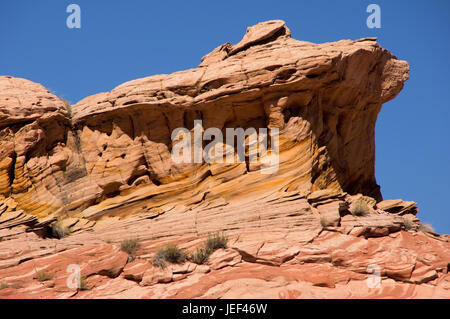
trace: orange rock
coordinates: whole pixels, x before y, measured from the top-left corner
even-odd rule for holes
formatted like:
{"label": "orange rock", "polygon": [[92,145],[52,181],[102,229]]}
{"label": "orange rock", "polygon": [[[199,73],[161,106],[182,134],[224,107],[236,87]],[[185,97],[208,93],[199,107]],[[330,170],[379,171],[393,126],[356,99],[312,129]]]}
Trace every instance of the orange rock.
{"label": "orange rock", "polygon": [[[0,298],[450,298],[450,237],[418,232],[417,203],[398,200],[383,200],[374,173],[374,132],[376,117],[383,104],[396,96],[409,76],[409,65],[379,46],[373,38],[318,44],[294,40],[284,21],[274,20],[251,26],[238,45],[224,44],[205,56],[198,68],[134,80],[121,85],[108,92],[87,97],[71,107],[39,85],[23,79],[0,76],[0,285]],[[261,174],[262,162],[214,163],[175,163],[171,156],[173,130],[181,126],[191,130],[196,119],[202,119],[202,128],[279,128],[279,170],[271,175]],[[215,250],[205,266],[189,262],[158,269],[149,262],[159,247],[173,242],[188,254],[199,247],[208,234],[224,230],[228,239],[228,248]],[[140,244],[133,262],[115,243],[134,237]],[[70,266],[78,266],[86,284],[85,289],[69,288]],[[367,213],[353,216],[350,211],[358,198],[367,205]],[[52,237],[55,226],[70,234],[60,240]],[[44,271],[52,274],[52,280],[40,282],[36,275]],[[377,288],[369,283],[378,280]]]}

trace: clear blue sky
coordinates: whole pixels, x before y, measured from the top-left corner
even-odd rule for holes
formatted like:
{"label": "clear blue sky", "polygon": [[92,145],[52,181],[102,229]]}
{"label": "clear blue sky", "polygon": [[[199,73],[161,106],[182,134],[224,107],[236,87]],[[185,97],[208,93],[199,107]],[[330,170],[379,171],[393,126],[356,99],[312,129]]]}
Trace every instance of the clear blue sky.
{"label": "clear blue sky", "polygon": [[[2,0],[0,4],[0,74],[26,78],[42,84],[58,95],[74,103],[89,95],[109,90],[126,81],[155,74],[168,73],[198,66],[201,57],[224,42],[238,43],[247,27],[262,21],[272,19],[285,19],[295,39],[318,43],[371,36],[377,36],[380,44],[402,59],[410,63],[410,79],[398,97],[384,106],[379,116],[376,129],[376,175],[385,199],[399,198],[418,201],[421,221],[432,224],[439,233],[450,233],[450,206],[447,201],[450,196],[450,96],[450,1],[397,0],[385,1],[376,0],[284,1],[233,1],[193,1],[114,1],[86,0],[8,1]],[[81,29],[67,29],[66,24],[66,8],[71,2],[81,6]],[[366,8],[371,2],[381,6],[381,29],[368,29],[366,25]]]}

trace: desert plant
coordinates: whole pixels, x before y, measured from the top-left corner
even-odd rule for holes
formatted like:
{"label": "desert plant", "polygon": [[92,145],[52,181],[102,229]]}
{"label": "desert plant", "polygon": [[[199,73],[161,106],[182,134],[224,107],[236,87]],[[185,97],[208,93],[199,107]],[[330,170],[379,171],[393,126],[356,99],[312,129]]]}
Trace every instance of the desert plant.
{"label": "desert plant", "polygon": [[202,264],[207,262],[210,255],[216,250],[222,248],[227,248],[227,244],[228,240],[227,236],[223,233],[218,232],[213,234],[209,234],[202,247],[198,247],[196,251],[189,256],[189,259],[193,262],[197,264]]}
{"label": "desert plant", "polygon": [[185,253],[180,249],[179,249],[177,245],[169,244],[164,250],[165,260],[169,262],[179,264],[179,263],[183,263],[185,261],[186,257]]}
{"label": "desert plant", "polygon": [[158,253],[152,258],[151,263],[154,267],[166,268],[167,265],[165,259],[164,255],[162,253],[158,254]]}
{"label": "desert plant", "polygon": [[213,88],[211,85],[206,85],[200,90],[203,92],[211,91]]}
{"label": "desert plant", "polygon": [[186,255],[178,246],[173,244],[169,244],[169,245],[159,249],[155,255],[152,260],[152,265],[159,267],[164,268],[167,262],[178,264],[182,263],[186,260],[187,256]]}
{"label": "desert plant", "polygon": [[52,236],[60,239],[70,235],[70,230],[67,226],[63,224],[63,220],[59,220],[54,223],[53,224],[51,228],[52,230]]}
{"label": "desert plant", "polygon": [[425,233],[435,233],[434,228],[429,224],[420,224],[419,226],[419,230]]}
{"label": "desert plant", "polygon": [[325,228],[331,226],[330,220],[329,222],[328,219],[323,216],[321,216],[320,219],[320,223],[323,228]]}
{"label": "desert plant", "polygon": [[221,248],[227,248],[227,245],[228,239],[224,233],[221,233],[217,232],[217,233],[210,235],[212,234],[209,235],[205,242],[204,247],[209,251],[212,253],[214,251]]}
{"label": "desert plant", "polygon": [[47,281],[53,279],[53,275],[49,273],[44,271],[44,272],[39,273],[36,278],[38,281],[42,282]]}
{"label": "desert plant", "polygon": [[403,223],[404,227],[406,230],[410,230],[410,229],[414,228],[414,224],[411,220],[407,218],[403,218]]}
{"label": "desert plant", "polygon": [[0,284],[0,290],[3,289],[9,288],[10,287],[9,284],[3,282],[3,283]]}
{"label": "desert plant", "polygon": [[140,246],[139,239],[137,238],[129,238],[131,239],[126,239],[121,242],[121,250],[127,253],[131,256],[134,257],[136,252],[139,248]]}
{"label": "desert plant", "polygon": [[189,258],[190,258],[191,261],[197,264],[203,264],[207,262],[211,253],[209,250],[203,247],[199,247],[195,252],[191,254]]}
{"label": "desert plant", "polygon": [[70,117],[72,116],[72,108],[70,103],[66,100],[62,98],[60,98],[64,104],[67,111]]}
{"label": "desert plant", "polygon": [[79,290],[88,290],[88,281],[86,276],[82,276],[80,277],[79,286]]}
{"label": "desert plant", "polygon": [[369,212],[369,208],[367,204],[364,200],[364,199],[360,197],[353,202],[350,208],[350,211],[353,216],[363,216],[368,214]]}

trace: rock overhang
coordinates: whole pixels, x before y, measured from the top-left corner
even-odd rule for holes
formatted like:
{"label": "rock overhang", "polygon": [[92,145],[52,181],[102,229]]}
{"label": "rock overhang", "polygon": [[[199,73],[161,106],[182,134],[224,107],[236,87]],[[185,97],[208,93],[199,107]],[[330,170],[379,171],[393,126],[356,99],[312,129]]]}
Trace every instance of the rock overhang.
{"label": "rock overhang", "polygon": [[[23,200],[24,206],[33,207],[26,199],[31,185],[39,193],[40,183],[33,182],[43,173],[49,184],[42,192],[42,197],[50,196],[53,210],[57,207],[72,210],[78,210],[103,201],[110,202],[115,195],[129,193],[137,181],[147,184],[166,185],[207,168],[188,165],[180,167],[170,161],[171,133],[177,126],[192,128],[194,119],[203,119],[204,128],[215,127],[223,130],[227,127],[279,128],[282,141],[282,171],[285,175],[274,184],[283,189],[313,191],[330,188],[334,190],[365,194],[381,200],[381,195],[374,174],[374,131],[376,118],[382,104],[396,96],[408,78],[408,64],[380,47],[373,38],[317,44],[291,39],[289,30],[282,20],[272,20],[250,27],[237,45],[224,44],[205,56],[198,68],[162,75],[152,76],[127,82],[110,91],[90,96],[73,105],[71,118],[61,101],[39,85],[38,99],[44,98],[45,103],[37,102],[37,106],[44,105],[36,111],[34,103],[21,109],[20,119],[3,123],[7,125],[21,122],[26,129],[11,135],[11,141],[26,141],[23,153],[10,154],[5,175],[11,181],[11,174],[24,179],[20,184],[5,186],[5,192]],[[48,112],[57,114],[62,123],[60,129],[48,129],[41,119],[52,118]],[[2,79],[14,82],[23,96],[30,95],[29,80]],[[296,162],[304,170],[294,170],[289,163]],[[30,143],[29,134],[41,137]],[[42,154],[49,157],[47,161],[41,159]],[[264,179],[256,178],[258,184]],[[41,136],[52,136],[49,140]]]}

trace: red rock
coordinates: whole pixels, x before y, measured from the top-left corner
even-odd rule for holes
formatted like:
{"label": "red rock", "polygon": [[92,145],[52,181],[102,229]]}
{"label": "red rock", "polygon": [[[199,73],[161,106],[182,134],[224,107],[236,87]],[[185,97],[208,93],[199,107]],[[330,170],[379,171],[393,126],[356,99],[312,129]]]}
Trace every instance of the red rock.
{"label": "red rock", "polygon": [[168,283],[172,281],[173,277],[173,273],[171,267],[161,268],[157,267],[153,267],[150,269],[146,270],[140,283],[141,286],[147,286],[154,285],[160,283]]}
{"label": "red rock", "polygon": [[226,250],[219,249],[221,250],[217,250],[209,257],[212,261],[211,266],[210,264],[211,269],[216,270],[226,267],[231,267],[236,265],[242,261],[242,258],[240,254],[234,250],[230,249],[224,249]]}
{"label": "red rock", "polygon": [[[72,107],[72,115],[67,111],[68,105],[39,85],[23,79],[0,76],[0,281],[5,288],[0,290],[0,298],[448,298],[450,293],[449,275],[450,237],[418,232],[415,226],[405,232],[407,222],[418,224],[416,203],[399,200],[383,201],[374,174],[374,126],[382,104],[397,96],[408,78],[409,66],[378,45],[373,38],[318,44],[294,40],[284,21],[274,20],[252,26],[237,45],[224,44],[205,56],[198,68],[134,80],[121,85],[108,92],[87,97]],[[269,175],[259,172],[264,163],[174,163],[170,151],[174,145],[170,135],[175,128],[186,126],[191,129],[195,119],[202,119],[202,129],[249,127],[280,129],[279,171]],[[200,246],[209,234],[221,231],[228,237],[228,248],[216,250],[209,258],[207,265],[196,265],[190,262],[160,268],[152,266],[149,261],[160,247],[172,242],[189,254]],[[70,288],[67,284],[69,265],[78,265],[87,281],[87,289]],[[133,262],[117,243],[132,237],[140,241]],[[354,216],[349,212],[358,198],[367,204],[367,214]],[[380,270],[380,286],[375,288],[368,284],[370,266]],[[51,228],[59,226],[71,234],[61,239],[51,238]],[[39,282],[35,276],[42,271],[52,273],[52,281]]]}
{"label": "red rock", "polygon": [[152,266],[147,260],[141,259],[137,259],[127,264],[124,268],[122,273],[124,278],[127,279],[139,282],[141,281],[145,272],[146,271],[152,268]]}

